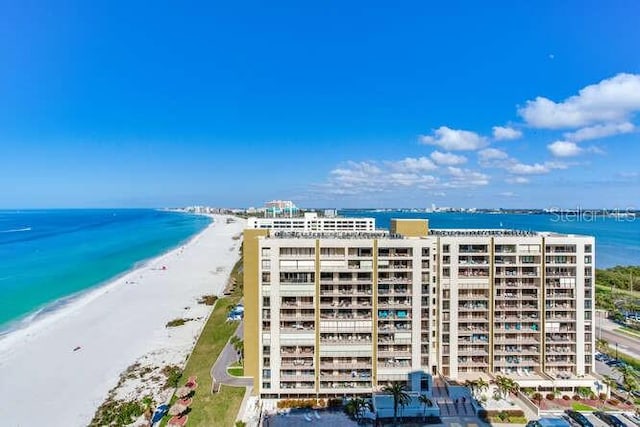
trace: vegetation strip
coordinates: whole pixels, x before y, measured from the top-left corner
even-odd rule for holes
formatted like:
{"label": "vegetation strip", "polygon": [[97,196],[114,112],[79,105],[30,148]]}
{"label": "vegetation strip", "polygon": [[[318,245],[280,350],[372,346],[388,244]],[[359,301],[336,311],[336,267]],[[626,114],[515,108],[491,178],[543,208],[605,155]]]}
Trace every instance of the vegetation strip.
{"label": "vegetation strip", "polygon": [[[218,299],[212,312],[196,344],[184,370],[181,383],[191,376],[197,376],[198,387],[195,392],[188,416],[188,426],[224,427],[233,426],[245,393],[245,388],[222,386],[218,393],[211,394],[212,382],[210,372],[213,364],[237,328],[238,321],[229,322],[226,320],[229,309],[236,305],[240,300],[242,295],[242,283],[241,261],[237,262],[232,271],[231,277],[237,280],[231,295]],[[165,426],[169,418],[165,417],[160,425]]]}

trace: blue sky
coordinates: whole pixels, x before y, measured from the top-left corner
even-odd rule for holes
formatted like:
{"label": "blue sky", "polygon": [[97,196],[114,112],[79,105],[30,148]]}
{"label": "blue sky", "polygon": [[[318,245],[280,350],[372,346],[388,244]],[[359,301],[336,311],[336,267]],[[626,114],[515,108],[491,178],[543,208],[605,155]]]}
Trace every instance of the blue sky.
{"label": "blue sky", "polygon": [[477,207],[640,207],[640,143],[638,135],[640,100],[640,33],[637,29],[638,1],[444,2],[226,2],[166,4],[162,2],[15,2],[0,0],[0,208],[57,207],[134,207],[206,204],[225,206],[258,206],[272,198],[293,199],[303,206],[334,207],[425,207],[431,205]]}

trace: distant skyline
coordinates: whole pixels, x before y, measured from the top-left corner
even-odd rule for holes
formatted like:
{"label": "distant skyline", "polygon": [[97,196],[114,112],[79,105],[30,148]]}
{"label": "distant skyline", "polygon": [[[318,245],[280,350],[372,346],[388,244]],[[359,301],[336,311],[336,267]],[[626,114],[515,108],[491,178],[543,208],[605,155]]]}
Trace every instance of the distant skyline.
{"label": "distant skyline", "polygon": [[562,207],[640,209],[640,59],[639,4],[636,0],[509,2],[344,2],[257,2],[175,5],[138,2],[0,2],[0,209],[84,207],[156,207],[202,205],[237,207],[259,206],[271,199],[292,199],[301,207],[427,207],[431,206],[527,208]]}

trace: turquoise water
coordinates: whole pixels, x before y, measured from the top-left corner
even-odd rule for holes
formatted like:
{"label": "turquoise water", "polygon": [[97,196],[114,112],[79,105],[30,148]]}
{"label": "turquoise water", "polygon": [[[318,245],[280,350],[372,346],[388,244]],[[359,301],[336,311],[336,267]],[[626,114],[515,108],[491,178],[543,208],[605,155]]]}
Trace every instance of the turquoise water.
{"label": "turquoise water", "polygon": [[56,210],[0,211],[0,331],[7,331],[19,319],[32,321],[34,313],[40,314],[58,308],[65,303],[65,298],[96,286],[134,267],[142,261],[155,257],[187,240],[207,226],[211,221],[208,217],[145,209],[133,210]]}
{"label": "turquoise water", "polygon": [[431,228],[457,228],[514,229],[536,231],[550,231],[569,234],[580,234],[596,236],[596,264],[598,268],[605,268],[617,265],[640,265],[640,218],[619,218],[600,216],[593,216],[586,214],[561,217],[556,214],[496,214],[474,213],[419,213],[399,211],[383,212],[378,212],[366,210],[345,210],[340,212],[343,216],[374,217],[378,228],[389,228],[390,218],[427,218]]}

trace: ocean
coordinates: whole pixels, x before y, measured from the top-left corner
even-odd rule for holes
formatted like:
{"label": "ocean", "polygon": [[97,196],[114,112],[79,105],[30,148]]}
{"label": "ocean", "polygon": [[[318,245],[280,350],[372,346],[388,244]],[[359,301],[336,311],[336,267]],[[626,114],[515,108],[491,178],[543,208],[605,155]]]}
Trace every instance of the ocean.
{"label": "ocean", "polygon": [[0,334],[26,324],[66,304],[83,292],[94,288],[179,245],[207,227],[211,219],[205,216],[147,209],[107,210],[46,210],[0,211]]}
{"label": "ocean", "polygon": [[[209,217],[148,209],[125,210],[54,210],[0,211],[0,335],[60,308],[82,293],[96,287],[181,244],[206,227],[211,221]],[[561,217],[554,215],[463,213],[433,213],[398,211],[344,210],[339,213],[345,216],[374,217],[378,228],[389,228],[390,218],[428,218],[432,228],[465,228],[516,229],[594,235],[596,239],[596,265],[600,268],[622,265],[640,265],[640,219],[583,216]]]}
{"label": "ocean", "polygon": [[459,228],[510,229],[537,231],[550,231],[559,233],[593,235],[596,239],[596,267],[601,268],[606,268],[618,265],[640,265],[640,217],[634,218],[615,217],[602,215],[595,216],[587,213],[579,213],[575,215],[543,214],[503,214],[446,212],[440,213],[432,213],[401,211],[341,210],[339,215],[361,217],[372,217],[376,219],[376,227],[388,229],[391,218],[428,218],[430,228]]}

